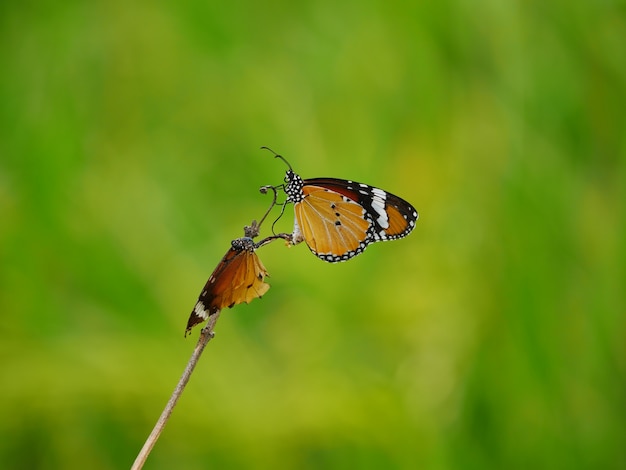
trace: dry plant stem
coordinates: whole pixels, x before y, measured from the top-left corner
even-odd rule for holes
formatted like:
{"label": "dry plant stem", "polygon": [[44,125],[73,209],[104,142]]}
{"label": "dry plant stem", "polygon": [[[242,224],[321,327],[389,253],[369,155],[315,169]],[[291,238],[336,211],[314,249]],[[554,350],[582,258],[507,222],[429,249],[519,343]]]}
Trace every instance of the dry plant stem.
{"label": "dry plant stem", "polygon": [[197,344],[181,378],[160,417],[134,462],[130,470],[138,470],[142,468],[147,458],[164,428],[193,371],[205,347],[214,335],[214,327],[220,314],[218,310],[215,314],[210,316],[207,324],[202,330]]}

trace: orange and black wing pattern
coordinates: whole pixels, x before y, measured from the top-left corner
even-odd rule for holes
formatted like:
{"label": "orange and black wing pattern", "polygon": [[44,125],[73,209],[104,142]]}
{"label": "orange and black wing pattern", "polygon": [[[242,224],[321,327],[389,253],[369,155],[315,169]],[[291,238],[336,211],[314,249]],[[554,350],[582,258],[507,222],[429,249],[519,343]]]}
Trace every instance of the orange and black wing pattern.
{"label": "orange and black wing pattern", "polygon": [[185,337],[194,326],[208,319],[212,315],[226,307],[230,307],[243,302],[248,303],[254,299],[260,297],[267,292],[270,286],[263,281],[268,274],[260,259],[255,252],[256,246],[252,238],[244,237],[232,241],[232,246],[220,262],[206,283],[190,315],[186,328]]}
{"label": "orange and black wing pattern", "polygon": [[398,239],[406,236],[412,231],[418,218],[418,214],[411,204],[399,197],[380,189],[364,184],[351,181],[332,178],[318,178],[303,180],[291,170],[287,170],[285,190],[289,201],[294,203],[295,219],[292,243],[306,242],[312,252],[321,259],[330,262],[345,261],[363,252],[370,243]]}
{"label": "orange and black wing pattern", "polygon": [[300,235],[315,255],[323,259],[332,261],[344,254],[356,255],[365,249],[371,224],[365,217],[365,211],[359,204],[341,194],[319,186],[308,185],[303,188],[304,199],[294,207],[295,215],[295,239]]}

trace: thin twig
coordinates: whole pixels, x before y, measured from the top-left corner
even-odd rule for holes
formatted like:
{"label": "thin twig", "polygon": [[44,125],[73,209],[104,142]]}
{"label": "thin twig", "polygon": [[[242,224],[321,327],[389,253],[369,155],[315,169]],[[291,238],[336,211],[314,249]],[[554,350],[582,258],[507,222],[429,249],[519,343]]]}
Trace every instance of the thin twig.
{"label": "thin twig", "polygon": [[[214,336],[214,328],[220,313],[220,309],[216,313],[210,315],[206,326],[202,329],[198,342],[186,367],[174,391],[152,431],[132,465],[131,470],[141,470],[147,458],[163,430],[176,404],[189,380],[192,373],[204,349],[208,343]],[[260,191],[265,194],[270,188],[273,192],[273,199],[270,206],[259,223],[253,220],[250,226],[244,226],[244,232],[245,236],[251,238],[256,238],[259,234],[260,230],[260,226],[276,203],[277,194],[276,187],[270,186],[263,186]],[[276,239],[281,238],[287,240],[291,240],[291,235],[283,233],[265,238],[253,247],[256,249]]]}
{"label": "thin twig", "polygon": [[207,324],[202,330],[198,342],[186,367],[182,376],[160,417],[133,464],[130,470],[140,470],[143,466],[147,458],[159,437],[165,426],[193,371],[205,347],[214,336],[214,328],[220,313],[219,309],[216,313],[210,316]]}

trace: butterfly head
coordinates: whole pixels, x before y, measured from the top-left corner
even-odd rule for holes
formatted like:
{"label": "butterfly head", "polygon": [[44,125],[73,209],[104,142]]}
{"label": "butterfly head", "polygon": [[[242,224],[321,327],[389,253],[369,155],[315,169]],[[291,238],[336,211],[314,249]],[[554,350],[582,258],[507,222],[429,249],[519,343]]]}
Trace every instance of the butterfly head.
{"label": "butterfly head", "polygon": [[304,183],[301,177],[294,172],[290,164],[283,156],[278,154],[268,147],[263,146],[261,148],[269,151],[277,158],[283,161],[287,165],[288,169],[284,178],[284,183],[282,186],[287,196],[287,202],[297,203],[303,200],[304,196],[302,190]]}
{"label": "butterfly head", "polygon": [[287,196],[287,201],[295,203],[301,202],[303,200],[304,196],[302,189],[304,185],[304,183],[301,177],[290,169],[286,171],[285,180],[284,190]]}
{"label": "butterfly head", "polygon": [[231,244],[233,249],[239,252],[246,250],[250,252],[254,252],[255,248],[256,248],[255,243],[252,238],[248,237],[243,237],[233,240],[232,240]]}

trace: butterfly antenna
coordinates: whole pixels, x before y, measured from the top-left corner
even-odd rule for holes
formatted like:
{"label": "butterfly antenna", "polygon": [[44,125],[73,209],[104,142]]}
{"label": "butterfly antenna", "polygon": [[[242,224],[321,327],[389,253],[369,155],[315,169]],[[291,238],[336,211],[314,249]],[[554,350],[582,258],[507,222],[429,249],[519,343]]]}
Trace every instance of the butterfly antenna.
{"label": "butterfly antenna", "polygon": [[275,158],[279,158],[280,159],[287,165],[289,169],[293,171],[291,166],[287,160],[282,156],[278,154],[268,147],[264,146],[262,146],[261,149],[265,149],[269,151],[274,154]]}

